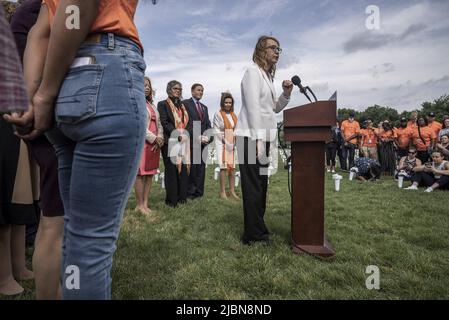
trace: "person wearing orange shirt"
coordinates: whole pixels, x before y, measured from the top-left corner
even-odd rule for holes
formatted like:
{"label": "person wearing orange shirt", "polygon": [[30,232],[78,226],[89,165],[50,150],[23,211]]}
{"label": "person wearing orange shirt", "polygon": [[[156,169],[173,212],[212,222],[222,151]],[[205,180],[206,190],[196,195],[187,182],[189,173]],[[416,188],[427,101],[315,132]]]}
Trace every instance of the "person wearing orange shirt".
{"label": "person wearing orange shirt", "polygon": [[368,118],[365,123],[366,123],[366,129],[361,129],[360,132],[361,141],[360,144],[360,148],[364,156],[378,161],[377,143],[378,143],[377,133],[377,129],[373,127],[373,123],[372,119]]}
{"label": "person wearing orange shirt", "polygon": [[357,138],[353,136],[360,133],[360,125],[355,119],[355,113],[350,113],[348,120],[343,121],[341,125],[341,129],[344,141],[343,152],[342,151],[343,159],[343,165],[342,170],[348,170],[347,166],[349,161],[349,168],[353,168],[354,164],[355,151],[357,146]]}
{"label": "person wearing orange shirt", "polygon": [[417,111],[413,111],[410,116],[410,118],[407,124],[407,127],[411,130],[413,130],[418,127],[417,126],[418,113]]}
{"label": "person wearing orange shirt", "polygon": [[430,112],[427,117],[428,125],[435,133],[438,138],[439,132],[442,128],[442,124],[436,121],[435,120],[435,114],[434,112]]}
{"label": "person wearing orange shirt", "polygon": [[418,127],[413,130],[412,134],[412,138],[413,144],[417,148],[418,152],[417,156],[421,161],[422,163],[426,163],[429,159],[429,152],[434,148],[435,142],[437,137],[434,131],[429,127],[427,122],[425,118],[421,117],[418,120]]}
{"label": "person wearing orange shirt", "polygon": [[395,141],[398,138],[389,120],[385,120],[382,125],[382,129],[380,129],[378,135],[380,143],[379,154],[380,162],[382,167],[382,171],[390,175],[393,175],[396,168],[396,164]]}
{"label": "person wearing orange shirt", "polygon": [[411,142],[411,138],[413,130],[409,127],[407,125],[407,119],[405,118],[401,118],[400,120],[400,124],[399,128],[394,128],[395,133],[397,137],[395,141],[395,142],[397,146],[396,154],[398,159],[400,159],[408,155],[409,147]]}
{"label": "person wearing orange shirt", "polygon": [[[30,110],[22,115],[12,115],[9,120],[19,127],[30,128],[28,133],[21,129],[21,138],[32,140],[45,133],[55,148],[59,164],[59,184],[65,212],[62,254],[62,299],[103,300],[111,299],[111,277],[112,261],[127,201],[135,179],[144,145],[148,118],[144,88],[144,76],[146,65],[143,56],[143,50],[134,21],[138,0],[91,0],[87,1],[71,0],[43,0],[37,22],[29,33],[24,58],[25,81],[29,84]],[[67,12],[71,12],[74,5],[79,9],[80,15],[79,23],[73,29],[66,27]],[[77,285],[70,285],[77,274]]]}

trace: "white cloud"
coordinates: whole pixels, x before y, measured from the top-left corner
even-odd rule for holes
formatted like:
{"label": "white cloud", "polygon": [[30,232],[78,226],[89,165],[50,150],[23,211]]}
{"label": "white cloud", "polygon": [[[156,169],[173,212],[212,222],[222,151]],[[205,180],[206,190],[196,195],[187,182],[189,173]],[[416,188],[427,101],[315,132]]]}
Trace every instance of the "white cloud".
{"label": "white cloud", "polygon": [[[388,36],[389,41],[373,48],[365,48],[347,54],[343,45],[356,35],[366,33],[364,8],[359,12],[349,7],[342,8],[324,22],[304,26],[297,32],[298,18],[293,12],[286,16],[292,2],[286,0],[266,1],[248,0],[244,1],[214,2],[199,1],[196,7],[192,1],[181,3],[167,0],[165,7],[150,7],[155,13],[150,17],[144,12],[139,13],[137,20],[146,25],[139,28],[143,35],[148,27],[153,29],[152,35],[159,37],[146,44],[147,74],[151,76],[154,84],[158,91],[157,100],[166,99],[165,86],[168,81],[176,79],[184,83],[184,97],[190,97],[190,85],[197,81],[205,85],[204,102],[212,109],[211,114],[218,109],[221,92],[229,90],[236,99],[236,110],[240,105],[240,83],[246,66],[251,64],[252,50],[258,35],[269,32],[273,26],[285,25],[288,32],[280,34],[284,51],[279,66],[275,84],[281,94],[281,80],[290,78],[295,74],[299,74],[304,83],[311,86],[319,98],[328,99],[335,90],[339,90],[339,107],[350,107],[359,109],[376,104],[393,106],[400,110],[418,108],[423,101],[433,100],[448,91],[448,80],[449,60],[446,55],[449,50],[448,35],[444,36],[444,29],[449,30],[447,15],[448,4],[443,2],[423,2],[409,5],[381,6],[381,29],[378,34]],[[306,99],[295,90],[290,107],[306,103]],[[166,20],[177,21],[185,15],[181,23],[168,30]],[[322,11],[333,2],[320,2]],[[295,4],[295,10],[301,9],[307,12],[308,8]],[[177,3],[177,11],[167,10]],[[282,19],[272,19],[283,11]],[[164,28],[158,29],[160,22]],[[320,12],[314,14],[321,16]]]}

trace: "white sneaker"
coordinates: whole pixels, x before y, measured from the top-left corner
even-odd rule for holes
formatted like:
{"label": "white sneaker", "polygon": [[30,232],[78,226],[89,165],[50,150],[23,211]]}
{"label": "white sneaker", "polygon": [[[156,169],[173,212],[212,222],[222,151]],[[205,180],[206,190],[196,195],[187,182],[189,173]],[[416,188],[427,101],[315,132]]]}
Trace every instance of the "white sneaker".
{"label": "white sneaker", "polygon": [[336,172],[334,168],[331,172],[334,173]]}
{"label": "white sneaker", "polygon": [[418,187],[414,185],[413,185],[409,187],[404,189],[405,190],[418,190]]}
{"label": "white sneaker", "polygon": [[430,187],[428,188],[423,192],[430,193],[434,191],[434,189]]}
{"label": "white sneaker", "polygon": [[327,173],[330,173],[332,171],[329,169],[327,169]]}

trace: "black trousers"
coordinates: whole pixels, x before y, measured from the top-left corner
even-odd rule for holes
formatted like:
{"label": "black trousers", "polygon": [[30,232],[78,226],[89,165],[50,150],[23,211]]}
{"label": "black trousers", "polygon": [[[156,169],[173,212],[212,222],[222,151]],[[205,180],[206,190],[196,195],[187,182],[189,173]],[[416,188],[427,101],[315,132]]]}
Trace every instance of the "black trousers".
{"label": "black trousers", "polygon": [[166,197],[165,201],[168,206],[175,207],[180,203],[185,203],[187,199],[188,183],[188,179],[187,166],[183,163],[182,168],[180,174],[176,165],[172,163],[170,158],[167,156],[167,152],[163,152],[166,150],[162,150],[163,158],[165,169],[165,181]]}
{"label": "black trousers", "polygon": [[[343,146],[343,153],[342,151],[343,159],[343,163],[344,167],[342,167],[343,170],[347,170],[352,168],[353,166],[354,168],[354,162],[356,145],[349,142],[347,146]],[[346,162],[349,162],[349,167],[347,167],[348,163]]]}
{"label": "black trousers", "polygon": [[191,198],[198,198],[203,196],[204,194],[205,176],[206,171],[206,167],[205,163],[200,163],[202,164],[192,164],[191,167],[190,174],[188,180],[188,197]]}
{"label": "black trousers", "polygon": [[[261,163],[255,158],[256,146],[257,142],[245,137],[239,137],[237,141],[237,146],[238,150],[242,192],[244,216],[244,233],[241,241],[246,244],[256,241],[265,241],[269,240],[269,232],[264,221],[264,217],[266,209],[266,205],[268,185],[268,175],[262,172],[268,169],[269,163]],[[266,158],[268,158],[270,143],[265,143],[265,150]]]}
{"label": "black trousers", "polygon": [[399,160],[403,157],[408,156],[408,148],[404,149],[397,149],[396,151],[397,159]]}
{"label": "black trousers", "polygon": [[343,156],[343,152],[342,147],[341,145],[337,145],[337,153],[339,160],[340,168],[343,169],[345,165],[344,166],[345,160]]}
{"label": "black trousers", "polygon": [[417,151],[417,155],[416,157],[421,160],[422,164],[425,164],[429,159],[429,155],[427,151]]}
{"label": "black trousers", "polygon": [[419,186],[425,187],[429,187],[433,185],[434,183],[438,183],[439,185],[439,189],[448,189],[449,191],[449,176],[443,175],[442,175],[440,179],[436,179],[432,173],[422,172],[418,172],[414,174],[413,174],[411,179],[413,182],[417,182]]}
{"label": "black trousers", "polygon": [[337,148],[337,144],[332,142],[326,144],[326,162],[327,166],[331,166],[335,167],[336,163]]}

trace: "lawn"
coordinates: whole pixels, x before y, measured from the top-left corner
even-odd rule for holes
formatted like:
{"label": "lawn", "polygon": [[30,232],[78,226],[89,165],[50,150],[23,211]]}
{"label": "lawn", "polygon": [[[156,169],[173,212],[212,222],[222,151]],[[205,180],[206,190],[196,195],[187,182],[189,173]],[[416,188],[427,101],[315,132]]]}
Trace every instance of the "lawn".
{"label": "lawn", "polygon": [[[336,251],[336,257],[330,260],[321,260],[305,255],[294,255],[290,248],[290,199],[287,186],[287,171],[281,169],[270,181],[266,221],[275,241],[272,246],[257,245],[246,247],[239,242],[243,225],[242,204],[238,201],[218,199],[218,182],[213,179],[213,167],[208,167],[205,199],[192,201],[177,209],[169,209],[164,204],[164,192],[159,183],[155,184],[151,196],[151,207],[157,213],[156,221],[151,221],[133,211],[136,203],[132,194],[127,208],[113,268],[113,299],[347,299],[449,299],[449,192],[428,193],[399,190],[395,181],[388,177],[374,183],[350,181],[345,173],[341,193],[334,192],[330,173],[326,179],[326,235]],[[364,284],[368,276],[365,272],[368,265],[377,265],[380,270],[380,290],[368,290]],[[19,299],[33,299],[33,282],[24,283],[27,290]]]}

